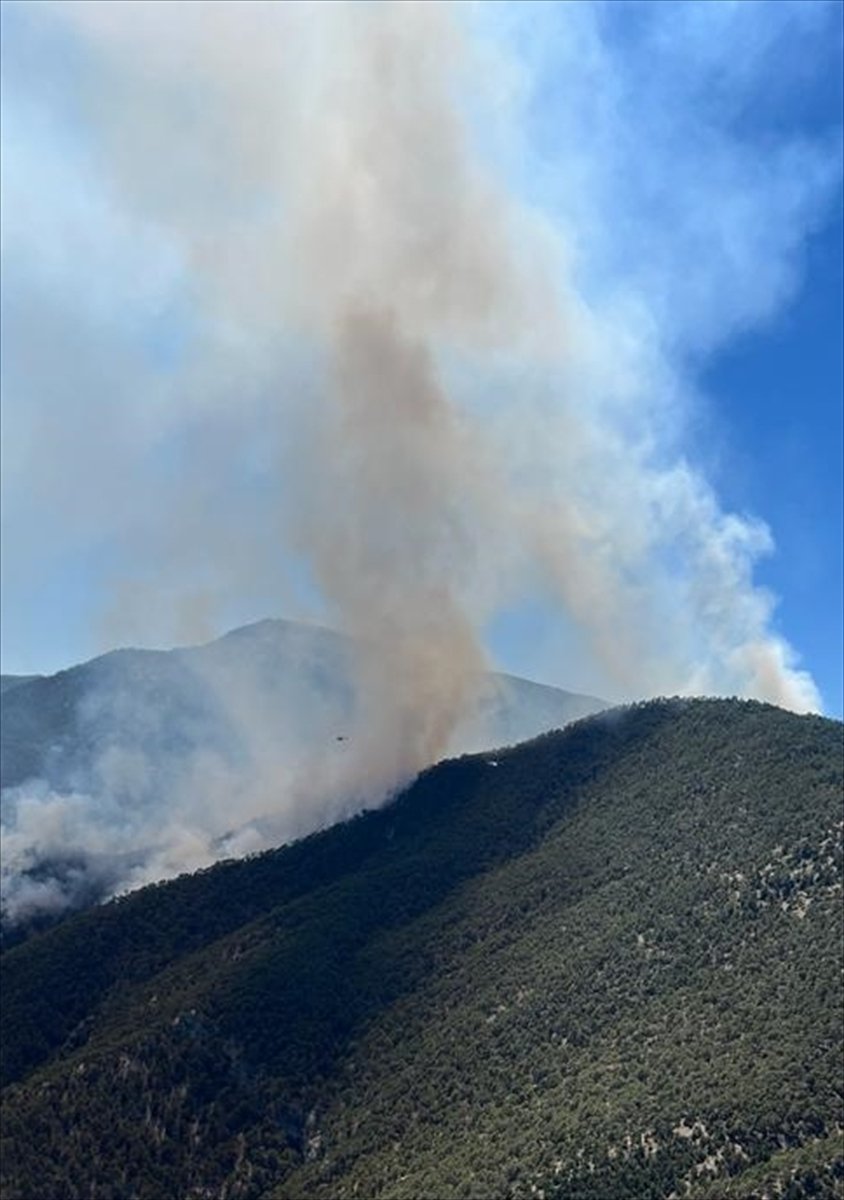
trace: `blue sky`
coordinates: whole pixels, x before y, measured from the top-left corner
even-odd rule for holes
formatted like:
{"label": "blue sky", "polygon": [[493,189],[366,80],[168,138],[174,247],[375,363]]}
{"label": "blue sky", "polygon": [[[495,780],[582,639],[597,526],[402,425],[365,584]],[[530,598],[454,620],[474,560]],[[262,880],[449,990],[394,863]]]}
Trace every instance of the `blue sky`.
{"label": "blue sky", "polygon": [[842,293],[842,223],[840,206],[808,243],[804,278],[795,300],[767,329],[741,337],[709,364],[702,381],[713,406],[718,438],[723,447],[718,474],[719,490],[732,506],[764,514],[777,543],[777,553],[760,564],[758,576],[781,599],[776,619],[811,666],[831,714],[842,716],[843,611],[844,539],[842,532],[842,479],[844,475],[844,375],[842,371]]}
{"label": "blue sky", "polygon": [[[819,1],[677,6],[662,0],[656,4],[491,5],[469,18],[471,39],[496,67],[472,106],[480,150],[508,194],[535,211],[566,247],[570,287],[617,337],[646,397],[623,418],[658,438],[657,454],[681,461],[704,478],[723,511],[765,523],[774,548],[752,557],[753,582],[778,597],[769,628],[795,648],[833,715],[842,715],[842,306],[841,95],[843,6]],[[307,615],[313,587],[292,550],[261,570],[243,550],[243,528],[261,545],[279,545],[276,511],[287,495],[257,437],[239,428],[238,413],[260,423],[268,413],[259,383],[228,382],[222,344],[210,399],[199,414],[181,373],[201,326],[177,222],[157,224],[158,194],[128,203],[102,163],[102,128],[90,107],[108,86],[91,43],[47,5],[4,3],[4,310],[2,655],[4,672],[54,671],[126,639],[164,645],[181,635],[174,611],[189,613],[185,637],[200,629],[195,591],[216,593],[206,632],[271,614]],[[514,595],[486,624],[491,653],[504,669],[602,695],[611,687],[581,636],[576,608],[543,583]],[[163,537],[176,509],[187,516],[190,537]],[[191,177],[180,203],[215,205]],[[197,483],[191,458],[206,441],[209,468]],[[141,134],[159,129],[126,107]],[[152,31],[159,42],[169,37],[166,21]],[[222,452],[240,447],[237,467]],[[675,552],[666,538],[660,563]],[[622,510],[607,507],[608,525]]]}

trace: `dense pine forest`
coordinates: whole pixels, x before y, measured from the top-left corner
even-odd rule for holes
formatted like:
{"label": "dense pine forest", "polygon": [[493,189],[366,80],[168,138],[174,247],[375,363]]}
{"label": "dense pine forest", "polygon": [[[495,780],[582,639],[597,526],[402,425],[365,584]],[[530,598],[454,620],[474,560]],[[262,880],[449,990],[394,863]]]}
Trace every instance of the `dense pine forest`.
{"label": "dense pine forest", "polygon": [[655,701],[587,719],[514,748],[447,761],[427,771],[389,805],[279,850],[149,888],[79,914],[8,949],[2,956],[3,1200],[347,1200],[429,1200],[785,1197],[844,1196],[842,1084],[842,732],[840,724],[748,701]]}

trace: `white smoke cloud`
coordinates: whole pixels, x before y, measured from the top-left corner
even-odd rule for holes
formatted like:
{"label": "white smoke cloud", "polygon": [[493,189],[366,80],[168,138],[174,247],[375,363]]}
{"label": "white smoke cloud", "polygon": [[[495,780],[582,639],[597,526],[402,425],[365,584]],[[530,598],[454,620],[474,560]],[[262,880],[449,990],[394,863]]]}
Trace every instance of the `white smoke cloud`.
{"label": "white smoke cloud", "polygon": [[[55,75],[72,113],[35,132],[52,147],[67,236],[57,240],[53,205],[26,205],[12,177],[11,268],[28,301],[13,308],[15,386],[40,381],[30,414],[13,418],[32,471],[16,466],[10,483],[56,546],[71,528],[76,546],[111,545],[113,588],[106,638],[206,635],[231,603],[321,613],[354,639],[361,704],[354,745],[338,774],[333,763],[291,767],[248,694],[240,702],[270,747],[262,787],[207,770],[180,792],[173,825],[143,872],[168,872],[214,857],[233,795],[241,824],[295,802],[330,817],[352,796],[381,796],[443,753],[487,663],[481,630],[501,606],[551,595],[590,654],[608,695],[711,692],[757,696],[799,711],[821,707],[816,687],[773,624],[774,599],[753,583],[754,563],[774,547],[762,520],[725,512],[684,434],[695,405],[694,368],[717,346],[780,309],[799,283],[801,247],[834,192],[839,160],[835,146],[801,142],[776,127],[754,142],[741,126],[776,65],[784,98],[790,95],[783,39],[816,36],[823,5],[639,5],[622,39],[603,4],[450,6],[434,4],[94,3],[29,4],[33,25],[74,47],[74,66]],[[53,106],[20,83],[12,128],[28,129]],[[137,337],[165,312],[159,335],[184,330],[171,357]],[[39,837],[34,805],[18,814],[13,858]],[[39,352],[49,324],[63,349],[60,368]],[[22,166],[22,188],[38,179],[39,165]],[[53,797],[42,815],[65,812]]]}
{"label": "white smoke cloud", "polygon": [[[0,894],[4,919],[12,923],[91,901],[300,836],[354,811],[364,798],[339,789],[343,747],[335,742],[336,729],[350,727],[351,706],[342,645],[327,634],[312,634],[307,626],[296,626],[286,635],[254,631],[176,655],[130,652],[102,661],[95,681],[67,693],[75,706],[74,747],[67,754],[58,743],[45,758],[49,779],[31,779],[2,791]],[[320,795],[305,782],[320,769]],[[273,678],[279,660],[284,664],[284,679]]]}
{"label": "white smoke cloud", "polygon": [[[266,621],[200,647],[175,652],[121,651],[36,685],[34,695],[24,684],[6,713],[5,777],[17,781],[0,795],[0,905],[4,921],[13,924],[85,904],[230,857],[251,853],[313,832],[376,802],[402,776],[414,744],[395,743],[388,758],[370,724],[373,680],[361,667],[370,657],[328,630],[305,624]],[[586,697],[570,697],[489,675],[473,686],[475,702],[448,733],[451,754],[519,740],[603,707]],[[24,779],[14,745],[39,758],[45,778]],[[44,713],[60,709],[70,724],[52,723],[52,744],[45,743]],[[396,730],[403,730],[412,701],[396,696]],[[434,740],[441,732],[434,727],[424,732]],[[420,668],[432,672],[431,659]]]}

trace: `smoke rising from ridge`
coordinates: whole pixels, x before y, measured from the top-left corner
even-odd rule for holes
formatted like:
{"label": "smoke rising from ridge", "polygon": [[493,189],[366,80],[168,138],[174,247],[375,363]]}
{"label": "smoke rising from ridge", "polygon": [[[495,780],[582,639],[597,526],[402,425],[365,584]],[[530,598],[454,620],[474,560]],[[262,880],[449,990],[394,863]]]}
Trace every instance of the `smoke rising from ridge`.
{"label": "smoke rising from ridge", "polygon": [[[671,260],[670,242],[612,234],[598,222],[618,181],[610,169],[629,142],[622,121],[625,81],[601,32],[600,6],[550,6],[544,17],[569,58],[562,99],[561,198],[554,212],[525,200],[478,136],[479,122],[499,118],[506,159],[526,85],[500,54],[496,21],[520,23],[506,6],[452,8],[438,4],[105,3],[67,0],[33,6],[42,25],[74,43],[85,64],[64,85],[85,132],[83,149],[68,151],[102,209],[103,242],[127,257],[127,309],[147,315],[168,303],[183,341],[164,368],[139,365],[128,333],[100,295],[73,317],[96,330],[78,358],[90,393],[102,359],[117,380],[128,357],[138,388],[121,400],[122,423],[99,401],[90,435],[72,435],[83,469],[70,475],[49,462],[31,490],[128,544],[128,562],[117,568],[110,640],[126,637],[131,608],[141,629],[162,602],[183,636],[206,636],[230,597],[249,594],[276,611],[301,572],[320,616],[353,639],[358,702],[344,764],[307,763],[308,789],[323,815],[354,797],[379,797],[445,753],[460,716],[476,701],[487,659],[482,630],[497,611],[537,591],[559,605],[616,696],[708,692],[757,696],[799,711],[820,708],[818,691],[772,623],[774,600],[753,583],[754,563],[773,546],[763,523],[727,512],[682,447],[688,358],[769,312],[788,296],[791,258],[833,185],[826,158],[786,147],[732,189],[733,149],[715,114],[698,140],[698,177],[684,178],[686,128],[670,128],[659,96],[657,132],[672,161],[671,206],[702,248],[695,263]],[[62,259],[23,222],[20,253],[61,283]],[[692,20],[678,35],[696,81],[709,78]],[[42,427],[76,425],[76,395],[42,415]],[[110,471],[108,514],[93,483],[110,457],[127,467]],[[271,811],[277,758],[270,753],[259,802]],[[711,179],[723,202],[700,216],[695,198]],[[730,86],[754,87],[752,57]],[[764,262],[758,294],[747,279]],[[772,230],[756,252],[755,228]],[[306,786],[285,772],[283,788]]]}
{"label": "smoke rising from ridge", "polygon": [[[541,365],[562,394],[552,415],[529,403],[517,416],[561,455],[551,506],[542,494],[543,520],[516,492],[513,521],[494,513],[502,548],[526,536],[579,622],[584,622],[611,668],[624,614],[643,634],[635,638],[635,679],[651,674],[653,634],[664,639],[663,612],[650,632],[648,602],[658,597],[661,547],[677,545],[685,558],[678,583],[703,645],[684,645],[682,629],[654,675],[662,688],[720,688],[751,691],[798,708],[818,703],[807,678],[787,667],[788,651],[768,640],[769,602],[752,589],[751,562],[766,540],[755,526],[721,512],[704,482],[681,462],[653,467],[646,399],[636,392],[653,381],[648,366],[617,344],[617,329],[581,302],[551,271],[552,236],[545,223],[496,184],[473,155],[459,103],[470,56],[452,11],[439,5],[309,6],[123,5],[116,10],[84,2],[60,8],[89,38],[112,72],[103,143],[123,202],[177,238],[212,310],[246,342],[268,350],[283,331],[299,330],[329,363],[323,401],[343,427],[346,453],[359,459],[344,481],[364,509],[337,588],[353,594],[350,578],[377,552],[380,526],[403,508],[402,536],[393,540],[394,561],[381,549],[393,620],[413,604],[416,574],[433,564],[439,588],[452,586],[447,545],[437,543],[440,514],[461,506],[461,476],[473,482],[472,436],[453,454],[448,437],[461,398],[441,392],[452,413],[429,446],[415,416],[418,393],[405,377],[366,397],[366,416],[357,424],[348,413],[379,380],[377,352],[366,380],[345,388],[340,358],[362,362],[377,322],[386,373],[403,342],[419,342],[435,379],[437,354],[510,355]],[[310,495],[296,498],[308,515],[308,550],[319,564],[326,540],[337,543],[333,506],[318,529]],[[645,416],[641,440],[620,426],[618,396],[630,392]],[[362,631],[323,570],[320,582],[343,628]],[[328,439],[310,468],[328,481],[344,448]],[[627,488],[620,502],[596,494],[596,480],[611,493],[618,470]],[[206,217],[203,186],[216,180],[222,193]],[[412,467],[406,481],[401,461],[386,461],[398,451]],[[475,443],[484,443],[488,431],[475,422]],[[621,678],[630,687],[630,666],[621,666]]]}
{"label": "smoke rising from ridge", "polygon": [[[325,361],[321,407],[307,440],[308,471],[289,507],[290,534],[308,561],[331,620],[361,648],[359,675],[364,715],[348,786],[384,791],[441,755],[486,663],[477,632],[484,601],[465,595],[475,585],[476,514],[495,485],[481,430],[468,430],[440,376],[436,355],[449,347],[470,351],[517,348],[557,322],[551,285],[537,266],[532,279],[519,261],[507,203],[474,165],[455,100],[462,41],[447,9],[418,4],[319,9],[259,6],[123,7],[117,20],[97,4],[60,8],[119,64],[121,84],[134,69],[146,85],[172,97],[174,87],[185,89],[183,53],[191,53],[191,83],[221,120],[191,145],[199,179],[222,177],[230,211],[214,212],[208,228],[202,211],[183,213],[183,192],[149,178],[154,166],[136,147],[152,143],[168,165],[184,154],[183,132],[142,121],[130,163],[114,140],[124,135],[127,106],[104,109],[120,127],[103,130],[115,184],[129,206],[177,237],[207,299],[209,319],[237,329],[250,348],[270,355],[281,331],[297,330]],[[286,95],[277,96],[272,84],[294,56],[309,64]],[[258,203],[267,211],[253,226],[239,217]],[[277,63],[265,61],[275,38],[281,52]],[[128,109],[129,132],[138,112]]]}

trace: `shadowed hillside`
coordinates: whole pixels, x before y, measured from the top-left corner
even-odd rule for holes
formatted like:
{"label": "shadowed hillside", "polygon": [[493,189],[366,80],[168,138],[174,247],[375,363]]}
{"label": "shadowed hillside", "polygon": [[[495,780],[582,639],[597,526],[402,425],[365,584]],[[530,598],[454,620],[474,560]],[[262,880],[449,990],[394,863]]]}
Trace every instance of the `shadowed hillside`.
{"label": "shadowed hillside", "polygon": [[79,915],[3,956],[4,1173],[9,1198],[216,1196],[276,1199],[295,1197],[621,1197],[710,1196],[833,1195],[841,1192],[841,727],[827,720],[736,701],[660,701],[595,717],[512,750],[447,762],[427,772],[393,804],[284,849],[154,887]]}

